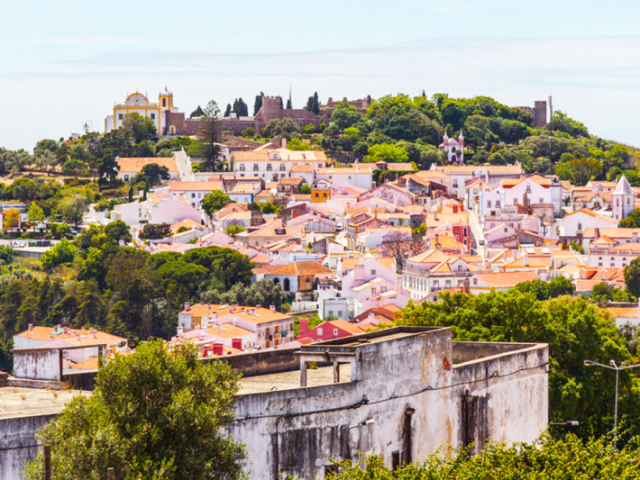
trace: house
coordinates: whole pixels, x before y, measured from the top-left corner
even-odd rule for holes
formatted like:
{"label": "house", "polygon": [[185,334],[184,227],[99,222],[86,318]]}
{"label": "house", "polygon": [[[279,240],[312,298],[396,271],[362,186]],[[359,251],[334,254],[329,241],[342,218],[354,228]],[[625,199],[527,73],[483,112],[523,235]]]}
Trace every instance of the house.
{"label": "house", "polygon": [[363,333],[365,330],[352,323],[346,321],[342,319],[337,319],[324,322],[309,330],[308,329],[308,320],[300,322],[300,333],[296,340],[308,338],[316,342],[321,341],[332,340],[338,338],[342,338]]}
{"label": "house", "polygon": [[290,227],[284,225],[282,219],[275,219],[257,227],[251,231],[243,232],[236,237],[237,238],[251,247],[258,247],[263,244],[283,240],[289,241],[295,238],[301,239],[304,233],[304,226],[298,226]]}
{"label": "house", "polygon": [[[219,336],[223,333],[216,333],[215,327],[209,332],[209,328],[228,323],[252,333],[256,337],[246,337],[251,339],[255,338],[255,345],[251,347],[260,349],[277,347],[293,339],[293,319],[290,315],[282,313],[276,311],[274,305],[269,308],[232,305],[215,305],[202,303],[193,305],[186,303],[183,311],[179,313],[178,325],[185,332],[198,328],[207,329],[207,333]],[[236,330],[237,336],[232,338],[243,338],[244,334],[240,335]],[[243,343],[243,347],[248,346]]]}
{"label": "house", "polygon": [[142,172],[143,167],[149,164],[156,164],[167,169],[170,176],[170,180],[180,180],[180,174],[176,160],[174,157],[139,157],[135,158],[127,157],[117,157],[116,160],[118,167],[118,171],[117,178],[125,182]]}
{"label": "house", "polygon": [[349,167],[331,167],[319,168],[316,173],[316,181],[324,180],[332,184],[348,184],[368,189],[374,187],[373,176],[374,167],[370,164],[359,164],[357,163]]}
{"label": "house", "polygon": [[456,196],[461,199],[465,197],[465,189],[466,181],[475,178],[479,178],[485,183],[497,188],[503,179],[518,180],[522,177],[523,171],[520,165],[517,162],[516,165],[495,166],[489,165],[478,166],[454,165],[437,166],[433,164],[430,170],[436,170],[450,177],[452,187]]}
{"label": "house", "polygon": [[172,181],[169,186],[169,192],[182,197],[188,200],[195,209],[202,210],[202,200],[210,193],[215,190],[224,191],[223,181],[217,180],[215,181],[196,181],[190,182]]}
{"label": "house", "polygon": [[268,182],[272,181],[276,182],[282,178],[291,176],[291,168],[294,166],[311,166],[314,173],[320,168],[324,168],[329,163],[323,151],[297,151],[284,148],[269,149],[265,148],[260,148],[252,151],[235,152],[233,155],[233,163],[234,171],[237,176],[243,177],[247,176],[258,177]]}
{"label": "house", "polygon": [[477,272],[472,276],[469,288],[472,294],[488,293],[493,290],[505,292],[512,288],[517,284],[537,279],[537,272],[533,270],[527,271],[499,272]]}
{"label": "house", "polygon": [[395,205],[402,206],[414,204],[416,195],[394,184],[386,183],[359,195],[358,202],[359,202],[376,197],[383,199]]}
{"label": "house", "polygon": [[481,269],[483,259],[479,256],[469,255],[450,255],[438,249],[431,249],[406,260],[402,274],[403,280],[403,286],[410,294],[412,300],[420,300],[433,291],[466,286],[470,278]]}
{"label": "house", "polygon": [[284,292],[289,294],[302,293],[312,293],[314,289],[314,281],[318,278],[325,278],[331,275],[331,271],[319,262],[314,260],[309,261],[298,261],[283,265],[269,266],[254,268],[254,273],[256,280],[266,279],[280,284]]}
{"label": "house", "polygon": [[604,229],[617,227],[617,220],[600,215],[589,209],[585,208],[566,215],[562,220],[563,228],[559,229],[560,237],[563,245],[566,245],[572,241],[576,242],[580,246],[584,248],[589,244],[584,237],[585,230],[589,228],[597,228]]}
{"label": "house", "polygon": [[[53,327],[41,326],[36,326],[29,324],[28,329],[13,336],[13,345],[15,350],[27,350],[31,349],[54,350],[58,353],[63,363],[62,369],[69,369],[76,365],[97,357],[102,353],[128,352],[128,344],[127,339],[91,328],[72,329],[59,324]],[[23,378],[42,378],[37,375]],[[52,368],[51,364],[47,368]]]}

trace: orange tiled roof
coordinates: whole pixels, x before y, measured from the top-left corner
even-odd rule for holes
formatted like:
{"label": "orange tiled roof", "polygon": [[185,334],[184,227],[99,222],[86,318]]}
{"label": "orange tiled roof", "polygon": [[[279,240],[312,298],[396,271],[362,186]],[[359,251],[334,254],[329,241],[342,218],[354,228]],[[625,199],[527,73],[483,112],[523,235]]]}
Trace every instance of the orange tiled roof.
{"label": "orange tiled roof", "polygon": [[364,332],[364,330],[356,325],[346,321],[342,319],[336,319],[338,320],[327,321],[328,324],[346,331],[352,334],[359,334]]}
{"label": "orange tiled roof", "polygon": [[177,173],[178,171],[176,160],[172,157],[139,157],[135,158],[129,157],[121,157],[116,159],[121,173],[140,173],[145,165],[152,163],[154,163],[167,168],[169,172]]}
{"label": "orange tiled roof", "polygon": [[73,329],[69,328],[65,334],[62,328],[56,331],[54,327],[40,326],[35,326],[30,330],[26,330],[19,333],[15,336],[27,338],[31,340],[45,341],[48,342],[52,334],[54,340],[61,340],[76,345],[86,345],[105,344],[110,345],[125,340],[124,338],[101,331],[96,331],[95,335],[88,329]]}

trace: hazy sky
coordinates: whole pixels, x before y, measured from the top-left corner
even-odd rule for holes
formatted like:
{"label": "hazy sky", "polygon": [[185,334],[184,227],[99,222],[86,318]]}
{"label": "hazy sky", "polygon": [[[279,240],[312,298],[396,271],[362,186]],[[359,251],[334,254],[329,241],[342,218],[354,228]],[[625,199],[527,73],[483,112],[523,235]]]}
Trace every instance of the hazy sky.
{"label": "hazy sky", "polygon": [[640,146],[640,1],[552,0],[455,0],[434,2],[430,0],[290,2],[281,0],[236,2],[156,0],[152,2],[113,0],[25,0],[3,4],[0,34],[0,147],[32,149],[38,139],[66,137],[87,122],[100,132],[114,102],[121,102],[134,91],[148,92],[152,102],[166,85],[173,91],[176,105],[186,113],[214,98],[222,107],[241,96],[253,111],[254,96],[261,91],[269,95],[286,95],[292,87],[294,107],[301,107],[315,90],[325,102],[328,96],[356,98],[402,92],[410,94],[446,92],[453,96],[489,95],[508,105],[530,105],[553,94],[554,107],[584,122],[596,135]]}

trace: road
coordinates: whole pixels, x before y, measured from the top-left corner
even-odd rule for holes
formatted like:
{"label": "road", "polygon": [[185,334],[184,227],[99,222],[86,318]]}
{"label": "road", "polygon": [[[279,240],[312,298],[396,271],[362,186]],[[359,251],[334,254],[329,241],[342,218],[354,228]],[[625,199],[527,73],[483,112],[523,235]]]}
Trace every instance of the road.
{"label": "road", "polygon": [[486,249],[487,251],[486,241],[483,228],[479,221],[476,211],[472,208],[469,212],[469,221],[470,225],[471,233],[475,241],[477,255],[481,255],[482,259],[486,259]]}

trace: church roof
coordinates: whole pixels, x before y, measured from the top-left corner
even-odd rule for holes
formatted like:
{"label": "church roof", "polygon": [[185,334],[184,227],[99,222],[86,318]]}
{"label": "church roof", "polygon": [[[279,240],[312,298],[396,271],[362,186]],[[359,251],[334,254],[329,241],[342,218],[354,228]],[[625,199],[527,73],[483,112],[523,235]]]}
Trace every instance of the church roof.
{"label": "church roof", "polygon": [[622,175],[618,182],[614,191],[614,194],[629,194],[634,195],[634,193],[625,175]]}

